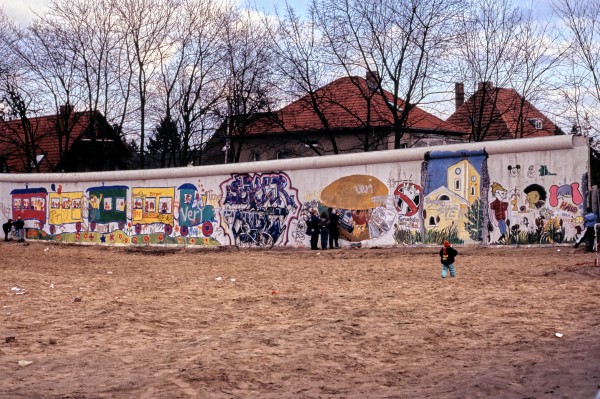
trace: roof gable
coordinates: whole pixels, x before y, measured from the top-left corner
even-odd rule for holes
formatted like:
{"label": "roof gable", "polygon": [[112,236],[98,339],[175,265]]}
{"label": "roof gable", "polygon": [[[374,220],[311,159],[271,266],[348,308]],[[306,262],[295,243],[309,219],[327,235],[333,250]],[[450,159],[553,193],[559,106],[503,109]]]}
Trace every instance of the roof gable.
{"label": "roof gable", "polygon": [[[477,123],[476,118],[481,116],[481,124],[487,131],[485,139],[515,138],[526,137],[553,136],[559,130],[555,124],[514,89],[499,88],[487,86],[481,87],[447,119],[447,121],[467,131],[472,131],[473,125]],[[478,109],[483,103],[483,110]],[[522,134],[518,133],[521,131],[520,124],[522,124]],[[520,109],[523,110],[520,116]]]}
{"label": "roof gable", "polygon": [[[93,113],[87,112],[72,112],[67,120],[60,114],[28,118],[34,140],[35,154],[41,159],[39,164],[40,172],[54,172],[61,160],[61,147],[64,152],[68,152],[74,143],[85,137],[88,132],[92,116],[103,123],[107,123],[104,118],[98,111]],[[27,172],[26,158],[24,149],[25,136],[21,120],[11,120],[9,121],[0,121],[0,155],[5,158],[10,172]],[[65,131],[70,131],[68,136],[59,137],[58,128],[59,124],[66,125]]]}
{"label": "roof gable", "polygon": [[[391,104],[393,100],[393,95],[386,91],[383,96],[378,92],[374,92],[369,88],[365,79],[360,77],[345,77],[336,80],[317,90],[313,96],[306,95],[275,112],[269,117],[264,117],[249,125],[246,130],[246,134],[255,135],[269,133],[293,133],[348,129],[359,129],[367,127],[391,127],[393,123],[393,116],[386,101]],[[446,132],[461,133],[465,131],[417,107],[413,107],[409,114],[407,125],[409,129],[424,130],[435,132]],[[405,105],[405,101],[399,100],[397,107],[401,110]],[[314,111],[317,107],[321,115]]]}

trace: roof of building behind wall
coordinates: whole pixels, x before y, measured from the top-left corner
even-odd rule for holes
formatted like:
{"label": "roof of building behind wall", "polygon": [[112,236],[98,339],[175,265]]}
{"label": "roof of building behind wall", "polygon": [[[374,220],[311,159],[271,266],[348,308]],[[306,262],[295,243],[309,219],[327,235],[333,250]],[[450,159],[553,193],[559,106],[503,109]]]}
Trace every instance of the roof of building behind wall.
{"label": "roof of building behind wall", "polygon": [[[354,76],[340,78],[318,89],[313,97],[319,102],[318,108],[327,122],[329,130],[354,129],[359,129],[367,127],[367,122],[370,116],[369,127],[391,127],[393,123],[393,116],[390,107],[393,102],[393,95],[385,90],[383,97],[379,92],[373,92],[368,88],[367,80],[361,77]],[[311,96],[306,95],[266,117],[260,118],[248,126],[246,133],[252,135],[271,133],[283,133],[316,132],[325,130],[323,122],[311,102]],[[441,119],[415,106],[410,112],[408,119],[407,128],[438,133],[464,134],[465,130]],[[405,105],[404,100],[398,100],[397,108],[402,109]],[[369,107],[367,98],[371,95],[371,107]]]}

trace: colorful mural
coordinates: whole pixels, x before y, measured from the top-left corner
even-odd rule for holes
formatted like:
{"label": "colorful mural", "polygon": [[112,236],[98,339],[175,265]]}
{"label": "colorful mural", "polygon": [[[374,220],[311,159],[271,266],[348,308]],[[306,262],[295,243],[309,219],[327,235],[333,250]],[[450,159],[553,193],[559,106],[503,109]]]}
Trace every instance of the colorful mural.
{"label": "colorful mural", "polygon": [[[585,165],[578,163],[562,169],[561,163],[586,156],[585,147],[556,150],[488,154],[486,150],[463,150],[458,146],[450,146],[458,150],[429,151],[422,159],[401,163],[359,164],[342,169],[300,170],[286,172],[213,174],[202,177],[172,178],[126,181],[116,183],[60,181],[45,184],[0,182],[0,205],[5,218],[21,216],[25,220],[26,238],[77,243],[117,245],[185,245],[202,246],[235,245],[242,236],[253,242],[260,240],[282,246],[307,246],[306,221],[310,209],[315,208],[321,213],[331,207],[338,211],[341,244],[346,246],[359,242],[367,246],[439,244],[446,239],[453,243],[507,245],[570,243],[582,233],[583,209],[586,205],[587,181]],[[356,156],[376,160],[376,154],[361,154]]]}

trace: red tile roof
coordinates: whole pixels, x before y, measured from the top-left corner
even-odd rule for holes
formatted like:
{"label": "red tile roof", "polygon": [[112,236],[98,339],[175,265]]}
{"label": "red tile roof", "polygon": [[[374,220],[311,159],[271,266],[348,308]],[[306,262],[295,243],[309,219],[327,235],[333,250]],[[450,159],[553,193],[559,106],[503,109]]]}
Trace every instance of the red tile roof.
{"label": "red tile roof", "polygon": [[[446,120],[468,132],[472,130],[473,115],[479,115],[477,108],[482,102],[482,96],[486,95],[483,102],[484,109],[481,114],[482,126],[488,129],[483,140],[490,140],[529,137],[552,136],[559,130],[555,124],[534,106],[513,89],[490,87],[485,88],[482,86]],[[523,100],[522,118],[523,122],[523,132],[519,135],[519,110]]]}
{"label": "red tile roof", "polygon": [[[365,97],[369,95],[370,90],[365,79],[360,77],[344,77],[334,81],[316,91],[315,96],[318,102],[318,108],[322,113],[330,130],[366,128],[367,124],[369,108]],[[271,117],[263,117],[252,123],[247,127],[246,134],[253,135],[269,133],[294,133],[326,130],[323,122],[311,104],[311,95],[306,95],[275,112]],[[409,114],[407,128],[417,130],[431,131],[433,133],[463,133],[465,131],[415,106]],[[373,94],[370,110],[370,127],[391,127],[393,123],[393,116],[385,100],[394,101],[391,93],[385,92],[386,99],[378,93]],[[406,104],[401,99],[397,105],[401,110]]]}
{"label": "red tile roof", "polygon": [[[53,115],[29,118],[29,122],[36,142],[36,155],[44,155],[40,165],[40,172],[54,172],[59,165],[60,159],[60,148],[69,150],[75,141],[85,135],[86,129],[90,123],[91,117],[90,112],[73,112],[70,117],[69,127],[72,125],[68,145],[59,142],[56,125],[60,118],[60,115]],[[10,172],[27,172],[27,160],[22,144],[17,143],[24,143],[24,135],[20,119],[9,121],[0,121],[0,156],[5,157]],[[95,116],[104,122],[104,117],[97,111]]]}

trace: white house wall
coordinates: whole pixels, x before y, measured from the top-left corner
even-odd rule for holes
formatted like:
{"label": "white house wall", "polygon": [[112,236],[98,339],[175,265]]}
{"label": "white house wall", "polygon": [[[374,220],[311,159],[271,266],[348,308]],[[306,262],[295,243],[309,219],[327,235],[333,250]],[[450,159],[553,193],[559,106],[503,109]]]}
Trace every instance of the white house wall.
{"label": "white house wall", "polygon": [[[140,245],[151,244],[207,246],[232,245],[242,232],[271,235],[278,246],[306,247],[309,243],[305,223],[309,210],[316,207],[321,213],[331,207],[341,214],[340,233],[342,246],[360,241],[365,246],[432,244],[447,238],[455,243],[478,244],[545,244],[573,242],[581,231],[589,150],[583,138],[574,136],[552,137],[450,145],[446,146],[214,166],[132,171],[64,174],[0,174],[0,205],[5,220],[20,215],[25,219],[28,239],[107,245]],[[461,185],[470,183],[478,191],[468,187],[446,187],[449,182],[460,180]]]}

